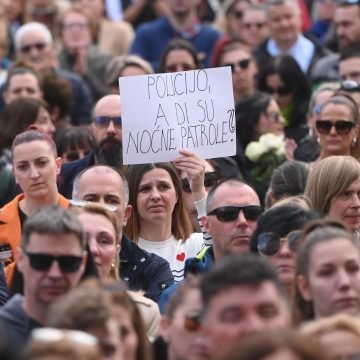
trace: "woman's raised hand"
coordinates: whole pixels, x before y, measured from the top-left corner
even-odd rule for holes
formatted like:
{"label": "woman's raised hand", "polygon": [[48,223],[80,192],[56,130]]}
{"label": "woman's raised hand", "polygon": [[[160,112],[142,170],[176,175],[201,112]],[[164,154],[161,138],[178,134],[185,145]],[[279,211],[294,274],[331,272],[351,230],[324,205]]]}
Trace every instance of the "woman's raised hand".
{"label": "woman's raised hand", "polygon": [[175,166],[179,171],[184,172],[189,182],[192,193],[195,201],[201,200],[206,197],[206,191],[204,185],[204,181],[205,167],[204,160],[197,155],[183,148],[180,152],[181,156],[175,159],[173,162]]}

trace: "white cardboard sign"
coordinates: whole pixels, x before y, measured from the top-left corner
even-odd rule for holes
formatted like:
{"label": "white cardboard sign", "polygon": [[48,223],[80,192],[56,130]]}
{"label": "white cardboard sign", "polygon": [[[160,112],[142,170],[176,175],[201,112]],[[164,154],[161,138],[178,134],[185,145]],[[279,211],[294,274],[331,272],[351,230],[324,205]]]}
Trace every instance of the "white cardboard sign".
{"label": "white cardboard sign", "polygon": [[230,66],[221,68],[203,69],[183,72],[124,77],[119,78],[121,101],[123,141],[123,164],[134,164],[171,161],[178,157],[180,149],[187,149],[197,154],[204,159],[235,155],[236,151],[236,139],[234,101]]}

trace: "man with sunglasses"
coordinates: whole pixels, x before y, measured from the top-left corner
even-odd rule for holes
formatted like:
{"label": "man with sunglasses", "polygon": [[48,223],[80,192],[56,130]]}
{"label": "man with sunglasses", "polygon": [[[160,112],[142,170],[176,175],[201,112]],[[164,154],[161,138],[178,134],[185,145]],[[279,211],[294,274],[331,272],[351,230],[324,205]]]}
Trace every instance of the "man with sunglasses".
{"label": "man with sunglasses", "polygon": [[120,99],[120,95],[106,95],[97,102],[94,108],[92,116],[91,131],[94,147],[86,156],[78,160],[64,164],[61,170],[59,182],[59,192],[63,194],[66,198],[71,198],[74,179],[81,171],[94,165],[107,165],[113,167],[118,170],[121,170],[123,166],[122,151],[122,125]]}
{"label": "man with sunglasses", "polygon": [[79,283],[84,272],[87,259],[86,242],[86,237],[82,226],[76,217],[67,210],[53,206],[42,208],[28,218],[23,230],[21,246],[18,250],[17,267],[22,274],[24,283],[24,296],[18,294],[12,297],[0,311],[0,320],[5,326],[9,342],[16,352],[22,351],[28,340],[32,329],[43,326],[46,322],[46,314],[49,306]]}

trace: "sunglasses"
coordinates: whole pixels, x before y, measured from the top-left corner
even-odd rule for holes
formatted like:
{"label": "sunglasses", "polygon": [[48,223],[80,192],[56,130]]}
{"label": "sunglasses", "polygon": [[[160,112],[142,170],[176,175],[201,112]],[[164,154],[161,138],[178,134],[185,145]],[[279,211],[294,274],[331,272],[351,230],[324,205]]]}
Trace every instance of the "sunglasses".
{"label": "sunglasses", "polygon": [[24,53],[28,53],[30,52],[32,48],[34,48],[38,51],[40,51],[44,50],[47,45],[46,43],[33,43],[35,44],[26,45],[20,48],[21,52]]}
{"label": "sunglasses", "polygon": [[280,96],[283,96],[291,94],[292,92],[291,88],[287,86],[280,86],[282,87],[274,88],[269,88],[268,87],[267,92],[272,95],[276,93],[277,94]]}
{"label": "sunglasses", "polygon": [[194,70],[194,66],[191,65],[186,63],[178,63],[176,64],[172,64],[165,67],[165,68],[167,72],[172,72],[185,71]]}
{"label": "sunglasses", "polygon": [[351,80],[345,80],[340,83],[340,90],[347,92],[360,92],[360,85],[358,82]]}
{"label": "sunglasses", "polygon": [[280,249],[283,243],[287,242],[290,250],[295,253],[297,250],[299,237],[300,239],[301,232],[300,230],[296,230],[289,233],[286,238],[282,238],[277,234],[272,232],[268,232],[260,234],[258,238],[257,245],[258,252],[264,255],[269,256],[275,255]]}
{"label": "sunglasses", "polygon": [[249,66],[251,59],[245,59],[238,61],[239,62],[223,64],[222,66],[230,66],[231,68],[231,72],[234,73],[236,69],[237,66],[240,67],[241,70],[246,70]]}
{"label": "sunglasses", "polygon": [[83,257],[79,256],[71,255],[66,255],[54,256],[49,254],[25,252],[29,259],[30,265],[34,270],[41,271],[48,271],[52,265],[55,260],[58,262],[60,268],[63,273],[72,273],[78,271],[82,263]]}
{"label": "sunglasses", "polygon": [[253,27],[259,30],[263,28],[265,25],[264,21],[263,23],[258,22],[260,23],[243,23],[243,27],[247,29],[249,29]]}
{"label": "sunglasses", "polygon": [[122,117],[120,116],[111,117],[109,116],[95,116],[94,120],[94,124],[97,128],[102,129],[104,129],[108,127],[110,123],[110,121],[112,121],[114,125],[114,127],[121,128],[122,126]]}
{"label": "sunglasses", "polygon": [[283,122],[283,116],[281,112],[265,112],[264,115],[265,113],[266,118],[272,122],[276,123],[281,122]]}
{"label": "sunglasses", "polygon": [[333,126],[334,128],[335,126],[336,132],[340,135],[344,135],[349,134],[352,128],[353,128],[357,125],[353,122],[351,121],[340,120],[333,122],[329,120],[317,120],[316,123],[316,128],[319,133],[325,135],[329,134]]}
{"label": "sunglasses", "polygon": [[202,313],[198,311],[193,311],[186,314],[185,313],[184,322],[184,328],[189,331],[192,332],[194,332],[200,330],[202,323],[201,324],[202,317]]}
{"label": "sunglasses", "polygon": [[257,205],[250,205],[246,206],[226,206],[215,209],[211,211],[206,215],[211,216],[215,215],[218,221],[224,222],[228,222],[233,221],[237,219],[240,211],[242,211],[246,219],[250,221],[256,221],[261,214],[261,207]]}
{"label": "sunglasses", "polygon": [[[204,176],[204,185],[207,189],[208,188],[215,186],[220,180],[220,174],[217,172],[206,172]],[[185,178],[181,180],[182,186],[183,191],[189,193],[191,192],[191,190],[189,182],[187,178]]]}

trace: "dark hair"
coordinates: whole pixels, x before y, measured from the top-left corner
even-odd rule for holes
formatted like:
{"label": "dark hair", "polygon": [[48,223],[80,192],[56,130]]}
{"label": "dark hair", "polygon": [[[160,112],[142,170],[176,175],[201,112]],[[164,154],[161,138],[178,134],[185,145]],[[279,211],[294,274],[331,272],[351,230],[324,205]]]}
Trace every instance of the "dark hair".
{"label": "dark hair", "polygon": [[16,135],[28,129],[30,125],[34,124],[42,107],[48,110],[48,106],[44,101],[32,98],[21,97],[14,100],[4,108],[0,115],[0,126],[1,130],[0,149],[10,148]]}
{"label": "dark hair", "polygon": [[61,156],[66,152],[70,150],[75,151],[78,149],[92,149],[93,145],[91,139],[91,134],[90,130],[88,126],[69,126],[71,127],[66,127],[59,130],[56,135],[55,139],[58,155]]}
{"label": "dark hair", "polygon": [[297,206],[291,205],[282,205],[271,208],[262,214],[258,220],[256,231],[253,232],[250,243],[251,252],[258,253],[257,247],[257,243],[259,235],[266,232],[273,232],[281,237],[285,237],[289,233],[295,230],[299,230],[310,221],[315,219],[319,219],[319,215],[313,211],[309,211]]}
{"label": "dark hair", "polygon": [[60,120],[70,115],[73,105],[74,100],[73,95],[72,89],[70,81],[66,79],[53,74],[46,74],[43,78],[43,86],[44,98],[48,104],[51,113],[54,113],[56,109],[59,111],[58,116]]}
{"label": "dark hair", "polygon": [[342,61],[354,58],[360,58],[360,46],[358,43],[347,47],[346,47],[340,51],[340,55],[339,62]]}
{"label": "dark hair", "polygon": [[272,99],[270,95],[263,93],[258,92],[254,94],[246,97],[239,102],[237,104],[235,108],[236,124],[236,135],[237,141],[239,141],[243,149],[252,141],[256,140],[256,130],[261,114],[265,113]]}
{"label": "dark hair", "polygon": [[40,89],[42,89],[42,80],[39,74],[32,66],[25,63],[24,62],[23,66],[16,66],[16,64],[13,65],[8,72],[6,82],[5,80],[4,87],[4,93],[8,90],[10,86],[11,80],[14,76],[19,75],[32,74],[37,79],[39,86]]}
{"label": "dark hair", "polygon": [[210,301],[221,292],[230,288],[238,286],[246,286],[253,285],[257,286],[268,281],[274,284],[280,295],[285,299],[284,291],[274,268],[262,257],[249,253],[251,254],[235,255],[230,255],[224,258],[220,263],[216,264],[204,275],[200,285],[205,309],[209,305]]}
{"label": "dark hair", "polygon": [[261,360],[270,355],[274,355],[281,350],[288,350],[296,356],[296,358],[303,360],[325,360],[329,358],[325,355],[323,350],[318,343],[313,341],[308,337],[298,333],[286,332],[277,332],[275,333],[266,333],[258,334],[253,337],[246,339],[237,346],[221,360]]}
{"label": "dark hair", "polygon": [[173,210],[171,231],[176,239],[181,239],[184,241],[189,237],[192,232],[192,225],[184,202],[181,184],[180,180],[175,167],[170,163],[157,163],[153,164],[145,164],[133,165],[129,167],[127,175],[129,186],[129,205],[132,205],[132,214],[125,228],[125,232],[133,241],[138,242],[140,227],[139,218],[139,214],[137,206],[137,198],[139,190],[139,185],[145,173],[154,169],[162,169],[169,173],[172,180],[178,200]]}
{"label": "dark hair", "polygon": [[197,69],[201,68],[201,64],[198,58],[197,50],[195,48],[190,42],[184,39],[180,38],[174,38],[168,43],[163,52],[161,56],[160,61],[159,72],[166,72],[166,65],[167,57],[170,52],[174,50],[183,50],[189,53],[190,57],[191,56],[194,63],[196,69]]}
{"label": "dark hair", "polygon": [[279,200],[286,196],[290,196],[302,194],[304,193],[306,184],[310,171],[309,166],[305,163],[295,160],[287,161],[282,164],[277,168],[274,171],[272,175],[269,187],[271,189],[274,200]]}
{"label": "dark hair", "polygon": [[29,242],[30,237],[33,233],[42,234],[53,234],[55,235],[72,234],[76,236],[82,249],[86,249],[87,239],[86,234],[81,223],[80,222],[77,217],[68,210],[57,206],[46,206],[41,208],[27,218],[22,234],[21,247],[25,250]]}
{"label": "dark hair", "polygon": [[269,90],[267,83],[267,77],[271,75],[278,74],[285,86],[290,89],[294,97],[294,107],[306,101],[306,108],[311,95],[311,88],[308,80],[305,74],[304,74],[296,60],[291,56],[283,55],[270,59],[268,64],[259,72],[258,81],[258,89],[267,93]]}
{"label": "dark hair", "polygon": [[44,141],[48,143],[53,152],[55,157],[57,156],[56,146],[52,138],[48,135],[39,131],[33,130],[27,130],[17,135],[14,140],[11,147],[11,153],[13,158],[13,156],[14,148],[19,145],[26,143],[29,143],[35,141]]}

